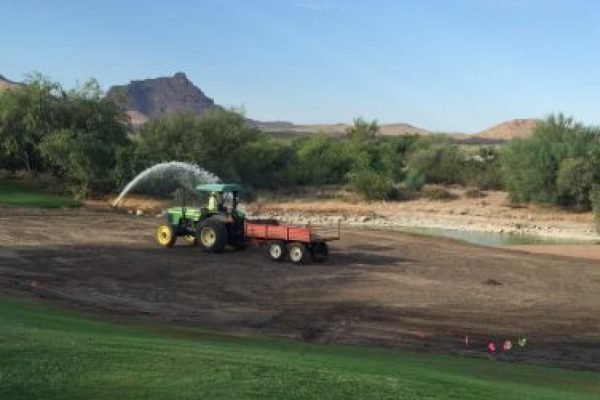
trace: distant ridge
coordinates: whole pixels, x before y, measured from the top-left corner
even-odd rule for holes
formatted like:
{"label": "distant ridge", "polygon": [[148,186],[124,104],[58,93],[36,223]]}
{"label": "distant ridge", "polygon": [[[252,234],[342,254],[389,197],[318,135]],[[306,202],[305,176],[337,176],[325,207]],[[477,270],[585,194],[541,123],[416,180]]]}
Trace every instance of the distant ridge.
{"label": "distant ridge", "polygon": [[[313,124],[297,125],[293,123],[285,121],[273,121],[271,122],[258,122],[257,125],[263,130],[270,133],[306,135],[308,134],[321,133],[337,136],[343,135],[351,125],[346,123],[326,124]],[[386,124],[380,125],[381,134],[388,136],[415,134],[431,134],[427,130],[404,123],[396,123],[392,124]]]}
{"label": "distant ridge", "polygon": [[[122,105],[134,126],[139,126],[154,118],[159,118],[178,113],[185,112],[200,116],[212,109],[223,109],[213,99],[206,96],[202,90],[189,80],[185,73],[177,72],[173,76],[131,81],[127,84],[114,86],[108,90],[107,96]],[[541,120],[528,118],[530,119],[516,119],[503,122],[475,134],[457,133],[445,133],[455,141],[469,143],[499,143],[529,136]],[[334,136],[342,136],[352,125],[348,123],[320,124],[297,124],[287,121],[263,121],[247,120],[265,132],[281,136],[305,136],[317,133],[322,133]],[[429,135],[443,133],[430,131],[426,129],[405,123],[380,124],[381,135],[394,136],[415,134],[420,135]],[[24,84],[12,81],[0,74],[0,91],[14,89]]]}
{"label": "distant ridge", "polygon": [[542,120],[537,119],[516,119],[504,122],[487,129],[473,136],[480,139],[506,141],[518,138],[524,138],[530,136],[535,128]]}
{"label": "distant ridge", "polygon": [[2,75],[0,73],[0,91],[12,89],[22,86],[22,84],[10,80],[6,78]]}

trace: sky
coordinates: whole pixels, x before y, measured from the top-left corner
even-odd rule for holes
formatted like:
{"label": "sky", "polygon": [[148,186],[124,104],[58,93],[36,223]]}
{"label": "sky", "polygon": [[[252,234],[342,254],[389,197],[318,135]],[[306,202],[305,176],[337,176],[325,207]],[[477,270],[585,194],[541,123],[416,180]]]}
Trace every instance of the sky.
{"label": "sky", "polygon": [[324,123],[349,122],[358,117],[377,120],[381,123],[405,122],[431,130],[450,132],[477,132],[502,121],[515,118],[543,117],[554,112],[563,112],[589,124],[600,124],[600,2],[589,0],[200,0],[196,1],[108,0],[19,0],[0,0],[0,73],[11,80],[22,80],[28,72],[39,71],[69,88],[91,77],[98,79],[104,89],[136,79],[166,76],[182,71],[211,98],[226,107],[243,107],[248,117],[259,120],[285,120],[300,123]]}

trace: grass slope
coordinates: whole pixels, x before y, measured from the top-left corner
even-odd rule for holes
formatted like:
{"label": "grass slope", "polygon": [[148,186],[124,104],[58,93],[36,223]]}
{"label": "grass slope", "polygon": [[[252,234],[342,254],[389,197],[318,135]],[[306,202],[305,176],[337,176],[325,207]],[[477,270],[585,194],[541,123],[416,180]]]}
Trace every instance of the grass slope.
{"label": "grass slope", "polygon": [[45,193],[39,189],[34,188],[22,182],[7,180],[2,180],[0,183],[0,204],[14,206],[49,208],[70,207],[78,206],[80,203],[76,200],[51,194]]}
{"label": "grass slope", "polygon": [[224,336],[181,329],[163,330],[118,325],[98,321],[38,304],[0,296],[0,399],[17,399],[334,399],[591,399],[600,397],[600,376],[592,373],[577,372],[456,357],[368,349],[346,346],[310,345],[291,341],[261,338]]}

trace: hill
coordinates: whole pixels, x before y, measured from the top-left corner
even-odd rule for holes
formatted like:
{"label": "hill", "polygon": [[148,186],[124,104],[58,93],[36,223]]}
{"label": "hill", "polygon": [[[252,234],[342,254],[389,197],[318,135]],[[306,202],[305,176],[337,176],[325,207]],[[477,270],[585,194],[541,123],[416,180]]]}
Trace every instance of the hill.
{"label": "hill", "polygon": [[10,80],[6,78],[2,75],[0,75],[0,91],[12,89],[19,87],[21,84]]}
{"label": "hill", "polygon": [[[285,121],[275,121],[273,122],[258,122],[257,125],[263,130],[270,133],[281,134],[287,134],[304,135],[313,134],[318,132],[337,136],[343,135],[351,125],[346,123],[326,124],[296,124]],[[391,136],[413,134],[422,134],[424,135],[432,133],[427,130],[404,123],[396,123],[392,124],[384,124],[380,125],[382,135]]]}
{"label": "hill", "polygon": [[537,119],[516,119],[504,122],[487,129],[472,136],[474,138],[488,140],[508,141],[517,138],[523,138],[529,136],[533,131],[533,130],[540,121]]}
{"label": "hill", "polygon": [[111,87],[107,92],[107,96],[122,104],[129,115],[134,125],[139,125],[151,118],[158,118],[176,113],[189,112],[200,116],[207,111],[218,107],[212,99],[208,97],[196,86],[191,82],[183,72],[179,72],[170,77],[164,77],[142,80],[133,80],[129,84]]}

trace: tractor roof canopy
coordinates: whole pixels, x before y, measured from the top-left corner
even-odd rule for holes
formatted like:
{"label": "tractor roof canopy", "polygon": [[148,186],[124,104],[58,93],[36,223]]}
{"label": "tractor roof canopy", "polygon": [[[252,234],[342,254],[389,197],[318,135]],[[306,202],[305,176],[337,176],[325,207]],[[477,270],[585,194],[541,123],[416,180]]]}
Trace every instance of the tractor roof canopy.
{"label": "tractor roof canopy", "polygon": [[235,184],[211,183],[213,184],[202,184],[197,186],[197,190],[204,192],[237,192],[241,191],[241,185]]}

